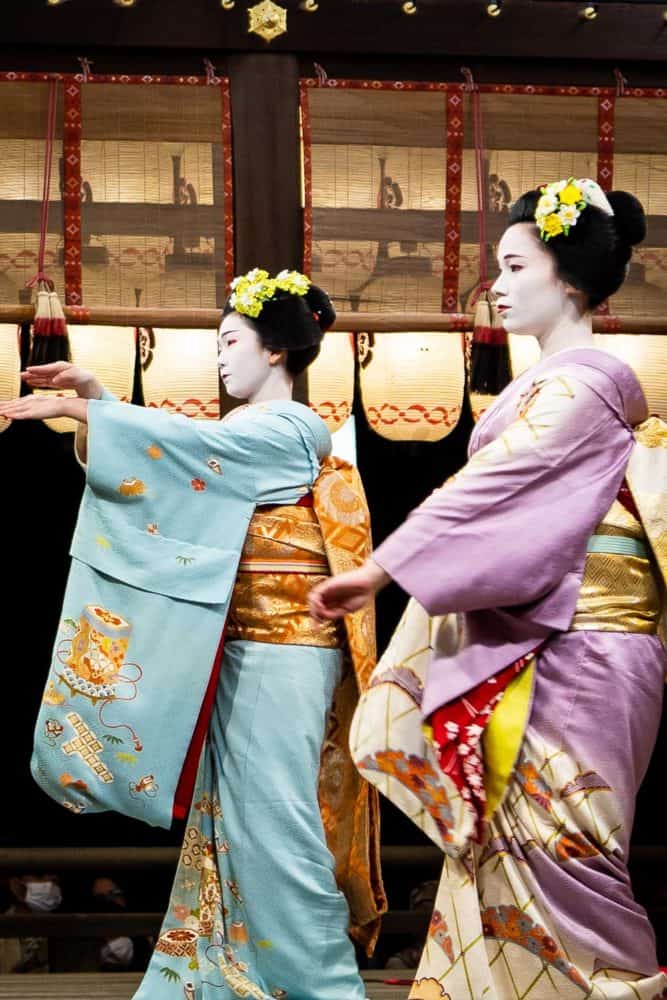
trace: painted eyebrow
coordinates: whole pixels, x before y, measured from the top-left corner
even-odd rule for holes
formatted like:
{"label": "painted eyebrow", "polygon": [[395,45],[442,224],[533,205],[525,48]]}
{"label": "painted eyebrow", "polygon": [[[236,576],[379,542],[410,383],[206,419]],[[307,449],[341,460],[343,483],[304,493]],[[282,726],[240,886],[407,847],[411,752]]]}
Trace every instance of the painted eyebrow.
{"label": "painted eyebrow", "polygon": [[516,254],[506,254],[503,258],[504,261],[506,261],[514,259],[524,259],[526,258],[522,255]]}

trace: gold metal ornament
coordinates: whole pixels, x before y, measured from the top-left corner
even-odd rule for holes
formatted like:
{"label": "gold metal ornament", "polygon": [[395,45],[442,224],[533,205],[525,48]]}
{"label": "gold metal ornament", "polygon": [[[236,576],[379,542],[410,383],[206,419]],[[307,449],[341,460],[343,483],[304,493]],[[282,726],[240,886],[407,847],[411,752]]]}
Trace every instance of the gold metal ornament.
{"label": "gold metal ornament", "polygon": [[402,5],[402,9],[405,14],[409,15],[413,15],[417,13],[417,4],[412,0],[406,0]]}
{"label": "gold metal ornament", "polygon": [[299,6],[302,11],[309,12],[314,12],[319,9],[319,5],[316,0],[300,0]]}
{"label": "gold metal ornament", "polygon": [[221,0],[221,7],[225,10],[230,10],[234,8],[235,4],[235,0]]}
{"label": "gold metal ornament", "polygon": [[249,21],[248,33],[255,33],[268,42],[287,32],[287,11],[270,0],[261,0],[263,1],[248,9]]}

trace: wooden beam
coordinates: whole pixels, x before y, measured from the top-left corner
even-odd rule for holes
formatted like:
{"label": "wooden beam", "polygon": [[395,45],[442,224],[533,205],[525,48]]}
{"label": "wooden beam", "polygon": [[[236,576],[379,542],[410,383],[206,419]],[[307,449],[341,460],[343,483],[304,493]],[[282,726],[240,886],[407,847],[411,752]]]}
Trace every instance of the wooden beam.
{"label": "wooden beam", "polygon": [[[211,238],[221,235],[223,230],[222,212],[220,205],[175,205],[170,203],[118,202],[83,203],[81,211],[82,229],[84,233],[97,235],[148,236],[192,238]],[[40,222],[41,200],[0,200],[0,232],[40,232]],[[56,200],[50,204],[49,217],[49,232],[62,234],[62,202]]]}
{"label": "wooden beam", "polygon": [[[594,22],[582,22],[577,16],[577,2],[513,0],[499,18],[487,18],[482,0],[418,0],[418,16],[405,17],[397,0],[369,3],[362,0],[337,0],[333,3],[321,3],[317,13],[308,14],[289,4],[288,33],[270,42],[270,52],[311,53],[367,53],[455,55],[469,59],[534,59],[537,52],[562,61],[658,61],[665,58],[661,8],[655,4],[606,2],[601,16]],[[240,2],[228,13],[211,0],[190,0],[185,10],[181,0],[145,0],[129,10],[95,0],[74,0],[61,6],[47,6],[44,0],[24,0],[20,3],[2,4],[2,42],[8,46],[35,46],[35,39],[67,49],[76,68],[76,56],[81,46],[112,46],[120,50],[190,49],[211,55],[217,51],[267,53],[267,43],[248,32],[247,3]]]}
{"label": "wooden beam", "polygon": [[[129,326],[146,326],[164,329],[215,329],[219,324],[222,314],[220,309],[182,309],[109,307],[65,307],[66,318],[72,325]],[[473,330],[473,314],[414,313],[339,312],[332,329],[344,332],[460,332]],[[599,333],[621,333],[641,335],[667,335],[667,316],[609,316],[593,316],[593,330]],[[0,324],[30,323],[34,316],[34,306],[0,305]]]}

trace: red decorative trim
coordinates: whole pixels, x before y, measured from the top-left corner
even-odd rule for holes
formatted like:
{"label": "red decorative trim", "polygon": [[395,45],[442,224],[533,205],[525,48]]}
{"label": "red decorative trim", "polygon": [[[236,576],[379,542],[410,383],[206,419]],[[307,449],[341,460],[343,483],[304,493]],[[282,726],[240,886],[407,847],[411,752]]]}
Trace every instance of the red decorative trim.
{"label": "red decorative trim", "polygon": [[[429,91],[453,93],[462,91],[464,84],[449,82],[367,80],[353,79],[329,79],[323,84],[316,78],[305,78],[301,82],[305,88],[317,88],[323,86],[333,89],[351,89],[403,91]],[[483,93],[566,96],[582,96],[589,97],[616,93],[614,87],[553,85],[511,84],[478,84],[479,91]],[[653,92],[651,96],[667,97],[667,89],[661,88]],[[648,91],[639,89],[636,93],[625,91],[630,96],[648,96]]]}
{"label": "red decorative trim", "polygon": [[462,165],[463,135],[464,120],[463,113],[463,97],[462,86],[447,94],[446,107],[447,135],[446,166],[446,194],[443,273],[442,312],[453,312],[457,309],[459,274]]}
{"label": "red decorative trim", "polygon": [[224,258],[225,284],[229,286],[234,277],[235,261],[234,228],[233,175],[232,123],[229,80],[225,78],[218,81],[221,89],[221,113],[224,176],[223,183],[224,213],[224,237],[225,241]]}
{"label": "red decorative trim", "polygon": [[81,224],[81,84],[74,80],[68,80],[64,86],[63,158],[64,164],[64,222],[63,229],[64,245],[65,301],[68,306],[79,306],[82,301]]}
{"label": "red decorative trim", "polygon": [[90,74],[85,82],[83,73],[71,74],[43,73],[6,72],[0,74],[0,82],[47,82],[53,79],[66,82],[73,80],[78,83],[101,84],[115,83],[128,85],[133,84],[156,85],[218,86],[226,82],[226,78],[201,76],[139,75],[115,74]]}
{"label": "red decorative trim", "polygon": [[69,323],[81,325],[86,325],[90,323],[90,311],[87,307],[79,306],[70,306],[68,309],[67,318]]}
{"label": "red decorative trim", "polygon": [[[598,145],[597,149],[598,167],[598,183],[604,191],[611,191],[613,182],[616,93],[600,95],[598,99]],[[595,311],[597,315],[609,315],[609,302],[605,300]]]}
{"label": "red decorative trim", "polygon": [[616,97],[613,93],[600,96],[598,103],[598,183],[604,191],[612,191],[613,181],[613,169],[615,133],[615,113]]}
{"label": "red decorative trim", "polygon": [[305,78],[300,81],[303,88],[319,88],[323,86],[332,89],[390,90],[395,92],[406,91],[428,91],[441,92],[458,91],[462,90],[462,85],[457,83],[401,81],[390,81],[351,79],[335,79],[329,78],[323,83],[317,78]]}
{"label": "red decorative trim", "polygon": [[324,401],[317,403],[310,401],[309,404],[310,408],[322,418],[325,422],[329,420],[342,426],[351,415],[351,403],[348,401],[342,401],[337,403],[333,401]]}
{"label": "red decorative trim", "polygon": [[300,81],[300,101],[303,155],[304,206],[303,213],[303,269],[305,274],[310,275],[312,268],[312,138],[307,81]]}
{"label": "red decorative trim", "polygon": [[369,406],[365,409],[370,427],[391,426],[402,420],[408,424],[415,425],[424,423],[433,426],[455,427],[460,417],[461,407],[457,406],[449,408],[443,405],[429,407],[419,403],[415,403],[402,406],[389,403],[384,403],[379,406]]}
{"label": "red decorative trim", "polygon": [[14,72],[0,73],[0,82],[47,82],[54,80],[62,81],[70,78],[66,75],[55,73],[36,73]]}
{"label": "red decorative trim", "polygon": [[617,333],[621,331],[621,324],[618,317],[611,315],[601,315],[596,326],[596,332],[601,333]]}

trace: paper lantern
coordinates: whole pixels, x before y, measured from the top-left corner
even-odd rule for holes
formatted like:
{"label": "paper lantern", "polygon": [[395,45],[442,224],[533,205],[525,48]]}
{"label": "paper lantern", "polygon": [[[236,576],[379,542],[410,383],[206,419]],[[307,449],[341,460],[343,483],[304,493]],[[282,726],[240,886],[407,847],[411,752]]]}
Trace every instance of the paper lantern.
{"label": "paper lantern", "polygon": [[471,409],[474,422],[477,422],[482,415],[494,402],[498,397],[494,395],[485,394],[481,393],[477,393],[470,391],[469,396],[471,405]]}
{"label": "paper lantern", "polygon": [[[539,343],[534,336],[524,335],[509,335],[508,340],[511,366],[513,378],[516,378],[539,361],[540,357]],[[469,392],[473,418],[475,422],[493,403],[498,396]]]}
{"label": "paper lantern", "polygon": [[154,329],[154,340],[149,351],[142,359],[142,380],[145,405],[163,409],[173,413],[181,413],[197,419],[220,419],[220,399],[219,395],[217,333],[215,329],[202,330],[198,329]]}
{"label": "paper lantern", "polygon": [[[5,401],[17,398],[20,394],[21,385],[20,376],[20,357],[17,325],[13,324],[1,324],[0,329],[0,400]],[[11,422],[0,416],[0,433],[8,428]]]}
{"label": "paper lantern", "polygon": [[[135,329],[131,327],[122,327],[85,325],[75,326],[70,324],[69,329],[72,362],[77,366],[94,373],[106,388],[121,400],[129,402],[132,395],[136,346],[135,345]],[[44,420],[51,429],[60,433],[76,431],[77,422],[66,417]],[[57,394],[71,397],[77,395],[72,391],[64,391]],[[52,394],[53,390],[35,390],[35,394]]]}
{"label": "paper lantern", "polygon": [[348,419],[352,411],[354,388],[354,344],[352,336],[346,333],[335,332],[326,334],[322,342],[320,353],[315,361],[307,370],[308,398],[310,406],[325,422],[329,430],[333,433],[341,429]]}
{"label": "paper lantern", "polygon": [[436,441],[445,437],[456,427],[461,413],[465,381],[463,344],[461,333],[428,332],[424,333],[376,333],[371,341],[361,374],[362,401],[370,426],[381,435],[392,440]]}
{"label": "paper lantern", "polygon": [[627,363],[635,372],[641,384],[647,399],[649,413],[667,421],[667,337],[652,335],[596,334],[594,338],[597,346],[617,356]]}
{"label": "paper lantern", "polygon": [[534,336],[526,335],[509,335],[508,340],[513,377],[516,378],[540,360],[540,348],[538,340]]}

